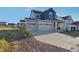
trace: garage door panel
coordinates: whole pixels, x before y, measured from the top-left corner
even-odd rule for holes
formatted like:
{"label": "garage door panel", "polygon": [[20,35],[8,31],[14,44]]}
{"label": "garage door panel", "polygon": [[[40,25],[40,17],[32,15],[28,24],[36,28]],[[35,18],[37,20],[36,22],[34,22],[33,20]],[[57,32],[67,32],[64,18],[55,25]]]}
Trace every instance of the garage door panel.
{"label": "garage door panel", "polygon": [[29,30],[31,31],[35,31],[36,29],[36,25],[28,25]]}
{"label": "garage door panel", "polygon": [[38,31],[51,31],[51,26],[49,25],[39,25],[38,29],[40,30]]}

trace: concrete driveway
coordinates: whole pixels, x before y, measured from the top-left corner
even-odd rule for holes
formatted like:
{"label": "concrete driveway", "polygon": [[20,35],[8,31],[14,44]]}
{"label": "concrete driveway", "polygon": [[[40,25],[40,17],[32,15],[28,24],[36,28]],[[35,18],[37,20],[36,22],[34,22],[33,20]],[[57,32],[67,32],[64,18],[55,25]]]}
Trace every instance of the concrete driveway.
{"label": "concrete driveway", "polygon": [[[58,33],[53,33],[51,32],[47,33],[43,32],[45,33],[40,32],[36,32],[36,34],[32,33],[37,40],[48,44],[60,47],[74,52],[79,50],[77,45],[79,44],[79,39],[77,37],[77,39],[64,34]],[[40,35],[39,36],[39,34],[40,34]]]}

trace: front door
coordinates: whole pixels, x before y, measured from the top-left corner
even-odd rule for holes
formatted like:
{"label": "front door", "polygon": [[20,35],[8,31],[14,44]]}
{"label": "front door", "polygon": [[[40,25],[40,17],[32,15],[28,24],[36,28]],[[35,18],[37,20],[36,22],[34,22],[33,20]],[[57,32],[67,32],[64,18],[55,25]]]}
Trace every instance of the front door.
{"label": "front door", "polygon": [[71,27],[71,31],[75,31],[76,30],[75,27]]}

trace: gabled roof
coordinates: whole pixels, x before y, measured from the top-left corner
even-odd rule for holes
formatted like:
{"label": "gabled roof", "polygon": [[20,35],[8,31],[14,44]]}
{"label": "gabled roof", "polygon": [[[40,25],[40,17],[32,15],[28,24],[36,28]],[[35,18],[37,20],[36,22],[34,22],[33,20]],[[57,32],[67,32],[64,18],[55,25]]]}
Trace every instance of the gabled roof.
{"label": "gabled roof", "polygon": [[71,16],[63,16],[65,17],[60,17],[65,20],[69,18]]}
{"label": "gabled roof", "polygon": [[70,17],[71,19],[72,20],[73,20],[71,16],[65,16],[63,17],[59,17],[65,20],[70,20],[68,18]]}
{"label": "gabled roof", "polygon": [[42,11],[32,10],[34,13],[42,13]]}
{"label": "gabled roof", "polygon": [[56,13],[54,9],[52,8],[50,8],[45,11],[52,10],[54,10],[52,11]]}
{"label": "gabled roof", "polygon": [[44,11],[32,10],[32,11],[36,13],[43,13],[49,10],[53,10],[53,12],[55,12],[53,8],[50,8],[48,9],[43,12]]}
{"label": "gabled roof", "polygon": [[50,8],[41,13],[41,15],[42,15],[46,12],[50,10],[54,10],[52,11],[56,13],[53,8]]}
{"label": "gabled roof", "polygon": [[48,11],[49,10],[54,10],[52,11],[56,13],[53,8],[48,8],[50,9],[45,10],[42,14]]}

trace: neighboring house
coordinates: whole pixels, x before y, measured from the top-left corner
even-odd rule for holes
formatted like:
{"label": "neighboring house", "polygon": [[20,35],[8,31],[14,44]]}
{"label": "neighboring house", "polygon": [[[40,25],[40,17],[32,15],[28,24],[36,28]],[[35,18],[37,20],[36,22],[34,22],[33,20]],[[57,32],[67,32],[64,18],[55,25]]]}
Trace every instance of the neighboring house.
{"label": "neighboring house", "polygon": [[23,29],[24,28],[24,24],[25,20],[21,20],[19,21],[21,22],[16,24],[18,25],[20,29]]}
{"label": "neighboring house", "polygon": [[21,28],[22,24],[21,26],[21,23],[17,23],[16,26],[16,27]]}
{"label": "neighboring house", "polygon": [[14,23],[8,23],[8,27],[16,27],[16,24]]}
{"label": "neighboring house", "polygon": [[29,26],[30,31],[34,31],[32,32],[37,31],[54,31],[52,32],[56,31],[54,32],[59,31],[67,31],[76,30],[76,26],[72,24],[73,20],[71,16],[67,16],[61,17],[57,16],[56,12],[51,8],[48,9],[44,11],[40,11],[34,10],[31,11],[30,18],[25,18],[25,20],[28,24],[28,28]]}
{"label": "neighboring house", "polygon": [[7,23],[5,22],[0,22],[0,27],[6,27],[7,25]]}

